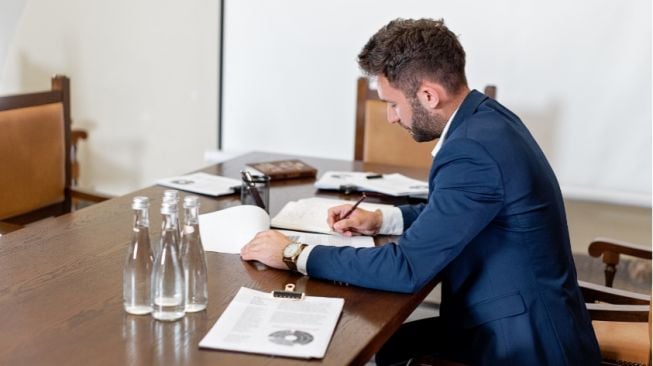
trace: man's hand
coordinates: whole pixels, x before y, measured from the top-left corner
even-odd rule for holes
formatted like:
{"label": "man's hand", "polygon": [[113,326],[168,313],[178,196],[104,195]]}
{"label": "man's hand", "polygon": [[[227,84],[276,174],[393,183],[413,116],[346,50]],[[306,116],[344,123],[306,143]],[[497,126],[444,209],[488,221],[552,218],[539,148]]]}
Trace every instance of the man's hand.
{"label": "man's hand", "polygon": [[273,268],[288,270],[288,267],[283,261],[282,253],[285,247],[292,242],[288,237],[277,231],[271,230],[259,232],[251,241],[241,248],[241,258],[245,260],[257,260]]}
{"label": "man's hand", "polygon": [[358,208],[352,212],[350,216],[344,219],[340,219],[351,209],[352,205],[348,204],[336,206],[329,209],[328,212],[327,223],[331,229],[346,236],[351,236],[355,234],[372,235],[377,234],[381,227],[383,220],[383,216],[381,210],[369,211]]}

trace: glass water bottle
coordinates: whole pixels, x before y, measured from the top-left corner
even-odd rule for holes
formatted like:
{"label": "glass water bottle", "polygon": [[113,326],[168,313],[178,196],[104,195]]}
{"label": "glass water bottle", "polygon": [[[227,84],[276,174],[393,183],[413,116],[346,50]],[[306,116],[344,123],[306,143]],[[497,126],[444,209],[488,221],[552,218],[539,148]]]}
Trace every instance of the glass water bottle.
{"label": "glass water bottle", "polygon": [[153,257],[150,244],[149,229],[149,209],[150,203],[147,197],[139,196],[133,198],[132,205],[134,216],[132,239],[127,252],[123,273],[123,303],[125,311],[129,313],[138,315],[147,314],[152,311],[151,300],[151,274],[153,262]]}
{"label": "glass water bottle", "polygon": [[154,262],[154,267],[152,273],[152,315],[155,319],[167,321],[173,321],[183,317],[185,310],[185,292],[183,268],[179,259],[177,237],[177,233],[178,229],[177,224],[177,203],[170,201],[162,203],[161,209],[162,219],[161,248]]}
{"label": "glass water bottle", "polygon": [[[174,202],[179,208],[179,191],[173,189],[169,189],[164,191],[162,202],[164,203],[169,202]],[[177,220],[176,224],[177,226],[176,236],[177,249],[177,253],[181,256],[181,251],[179,246],[181,243],[181,235],[180,216],[178,215],[176,216]]]}
{"label": "glass water bottle", "polygon": [[199,200],[198,196],[186,196],[183,203],[184,211],[184,227],[182,233],[181,257],[184,273],[186,293],[185,298],[186,306],[185,308],[186,312],[195,312],[204,310],[208,302],[207,275],[207,269],[205,255],[200,235],[198,218]]}

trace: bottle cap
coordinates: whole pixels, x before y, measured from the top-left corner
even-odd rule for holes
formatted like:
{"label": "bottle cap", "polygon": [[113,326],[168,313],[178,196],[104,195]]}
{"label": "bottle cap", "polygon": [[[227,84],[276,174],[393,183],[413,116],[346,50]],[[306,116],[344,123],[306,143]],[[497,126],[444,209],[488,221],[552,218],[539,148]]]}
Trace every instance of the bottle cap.
{"label": "bottle cap", "polygon": [[164,201],[161,206],[161,214],[176,214],[177,212],[177,203],[173,201]]}
{"label": "bottle cap", "polygon": [[149,198],[145,196],[137,196],[133,198],[132,203],[132,209],[145,209],[149,208],[150,205]]}
{"label": "bottle cap", "polygon": [[191,208],[198,207],[199,205],[199,197],[194,195],[188,195],[184,197],[183,207],[186,208]]}
{"label": "bottle cap", "polygon": [[163,196],[164,200],[167,198],[171,197],[175,199],[179,198],[178,197],[179,192],[177,190],[169,189],[164,191]]}

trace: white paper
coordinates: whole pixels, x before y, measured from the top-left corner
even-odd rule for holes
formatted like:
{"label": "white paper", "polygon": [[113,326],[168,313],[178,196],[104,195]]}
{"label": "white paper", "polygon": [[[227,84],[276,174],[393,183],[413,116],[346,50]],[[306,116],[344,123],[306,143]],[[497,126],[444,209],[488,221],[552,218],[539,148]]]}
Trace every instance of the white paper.
{"label": "white paper", "polygon": [[359,183],[368,179],[365,177],[376,174],[372,172],[352,172],[330,171],[326,171],[314,184],[314,186],[319,189],[339,190],[343,186],[348,185],[358,187]]}
{"label": "white paper", "polygon": [[[270,219],[268,214],[258,206],[250,205],[240,205],[200,215],[199,222],[200,233],[205,251],[239,254],[241,248],[251,240],[259,232],[270,229]],[[281,231],[299,242],[314,245],[321,245],[367,247],[374,247],[374,238],[367,236],[348,237],[337,235],[328,235],[289,231]],[[326,208],[323,215],[326,219]]]}
{"label": "white paper", "polygon": [[367,177],[376,173],[368,172],[350,172],[326,171],[314,185],[316,188],[325,189],[340,190],[342,186],[346,186],[355,187],[355,190],[362,191],[370,191],[377,192],[393,196],[414,196],[428,194],[428,183],[426,182],[410,178],[398,173],[388,174],[383,174],[381,178],[369,179]]}
{"label": "white paper", "polygon": [[158,180],[157,184],[181,190],[208,195],[213,196],[227,195],[235,192],[235,188],[240,186],[241,182],[240,180],[201,172],[182,176],[171,177]]}
{"label": "white paper", "polygon": [[[349,201],[314,197],[288,202],[281,210],[271,221],[271,226],[276,228],[306,231],[335,235],[339,235],[332,231],[327,223],[328,208],[344,204],[354,204],[356,201]],[[383,211],[392,208],[392,205],[379,204],[375,204],[363,202],[358,207],[372,211],[379,209]]]}
{"label": "white paper", "polygon": [[227,308],[207,334],[199,343],[199,347],[301,358],[323,358],[333,333],[344,304],[344,299],[306,296],[303,300],[291,300],[274,298],[268,293],[242,287]]}
{"label": "white paper", "polygon": [[241,248],[252,239],[259,232],[270,229],[270,221],[269,216],[262,208],[252,205],[240,205],[204,214],[199,215],[199,225],[202,242],[205,251],[239,254]]}

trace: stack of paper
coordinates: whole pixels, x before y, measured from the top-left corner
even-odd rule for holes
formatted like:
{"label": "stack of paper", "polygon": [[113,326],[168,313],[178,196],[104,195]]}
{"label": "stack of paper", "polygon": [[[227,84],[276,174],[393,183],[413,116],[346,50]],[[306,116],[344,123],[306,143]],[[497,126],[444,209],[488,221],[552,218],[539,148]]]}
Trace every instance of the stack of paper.
{"label": "stack of paper", "polygon": [[328,171],[315,183],[315,187],[321,189],[341,190],[348,186],[348,190],[365,191],[370,191],[377,192],[392,196],[422,196],[428,194],[428,183],[426,182],[410,178],[398,173],[388,174],[381,175],[369,172],[348,172]]}

